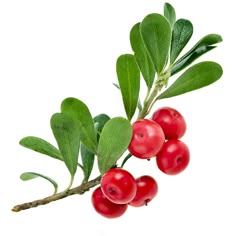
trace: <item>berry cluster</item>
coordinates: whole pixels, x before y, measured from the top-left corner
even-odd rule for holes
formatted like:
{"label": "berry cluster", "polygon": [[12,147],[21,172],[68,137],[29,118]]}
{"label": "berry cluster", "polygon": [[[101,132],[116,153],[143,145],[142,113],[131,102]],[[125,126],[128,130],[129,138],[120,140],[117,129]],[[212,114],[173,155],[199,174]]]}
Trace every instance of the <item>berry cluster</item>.
{"label": "berry cluster", "polygon": [[128,205],[135,207],[140,207],[145,205],[149,202],[156,196],[158,191],[158,187],[157,183],[153,177],[147,175],[143,176],[136,179],[127,171],[121,168],[113,168],[106,172],[103,176],[101,180],[101,186],[95,189],[92,195],[92,203],[96,211],[103,216],[109,218],[114,218],[118,217],[122,215],[127,211]]}
{"label": "berry cluster", "polygon": [[186,123],[184,118],[180,112],[175,109],[168,107],[163,107],[154,112],[152,116],[151,120],[147,119],[138,120],[132,125],[133,129],[133,136],[129,148],[130,153],[134,156],[143,159],[149,159],[156,156],[157,167],[163,172],[170,175],[178,174],[186,168],[189,162],[190,153],[188,148],[186,144],[178,139],[182,138],[186,131]]}
{"label": "berry cluster", "polygon": [[[186,129],[186,122],[182,115],[175,109],[168,107],[163,107],[154,112],[151,119],[142,119],[135,122],[132,124],[133,134],[131,141],[128,148],[129,152],[134,156],[141,159],[149,159],[155,157],[158,168],[163,172],[170,175],[178,174],[186,168],[189,162],[189,150],[186,144],[179,140],[185,133]],[[119,217],[125,213],[129,205],[135,207],[140,207],[146,205],[157,195],[158,189],[158,185],[153,177],[146,175],[140,177],[136,179],[127,171],[121,168],[112,168],[103,175],[101,181],[101,185],[92,193],[92,203],[95,210],[104,217],[113,218]]]}

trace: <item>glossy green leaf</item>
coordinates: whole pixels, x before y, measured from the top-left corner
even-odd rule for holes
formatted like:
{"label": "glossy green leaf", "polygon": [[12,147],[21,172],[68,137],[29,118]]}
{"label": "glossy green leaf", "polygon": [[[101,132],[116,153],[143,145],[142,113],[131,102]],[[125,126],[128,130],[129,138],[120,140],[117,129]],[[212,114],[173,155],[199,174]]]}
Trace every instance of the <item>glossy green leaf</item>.
{"label": "glossy green leaf", "polygon": [[155,69],[145,46],[141,36],[140,29],[140,23],[138,23],[131,29],[130,36],[130,41],[133,52],[134,50],[134,55],[140,70],[148,88],[151,89],[154,80],[155,74]]}
{"label": "glossy green leaf", "polygon": [[98,141],[103,128],[107,122],[111,119],[108,115],[104,114],[100,114],[98,115],[93,118],[95,129],[97,133],[97,139]]}
{"label": "glossy green leaf", "polygon": [[81,142],[91,151],[95,153],[96,153],[97,147],[97,142],[96,135],[94,127],[94,125],[92,117],[88,108],[83,102],[78,99],[74,98],[67,98],[62,102],[61,107],[61,109],[62,113],[66,113],[67,114],[74,119],[79,130]]}
{"label": "glossy green leaf", "polygon": [[164,15],[167,19],[169,22],[171,26],[172,29],[174,25],[176,20],[176,13],[174,8],[171,4],[167,3],[165,3],[164,6]]}
{"label": "glossy green leaf", "polygon": [[61,160],[62,160],[62,157],[60,152],[58,149],[48,142],[40,138],[32,136],[27,136],[20,140],[19,144],[27,148],[35,151],[42,154],[47,155],[56,159]]}
{"label": "glossy green leaf", "polygon": [[66,114],[62,113],[57,113],[52,116],[51,121],[51,126],[54,136],[56,140],[64,161],[72,177],[73,176],[74,176],[77,170],[78,158],[80,143],[80,133],[77,124],[71,117]]}
{"label": "glossy green leaf", "polygon": [[170,24],[165,17],[159,14],[154,13],[146,16],[141,23],[140,28],[142,37],[149,54],[151,58],[158,75],[162,72],[168,60],[170,43],[171,43],[171,28]]}
{"label": "glossy green leaf", "polygon": [[122,55],[117,59],[116,68],[119,84],[123,100],[123,102],[126,114],[129,120],[131,120],[135,112],[137,105],[139,96],[140,82],[140,72],[134,56],[129,54],[125,54],[123,55]]}
{"label": "glossy green leaf", "polygon": [[167,98],[183,94],[209,85],[220,79],[223,73],[223,71],[220,65],[214,62],[209,61],[205,61],[197,64],[191,67],[182,74],[172,85],[161,94],[158,98],[159,99]]}
{"label": "glossy green leaf", "polygon": [[88,181],[92,171],[94,163],[94,155],[95,157],[94,153],[87,149],[87,147],[83,144],[81,142],[80,150],[83,167],[84,173],[84,181]]}
{"label": "glossy green leaf", "polygon": [[185,68],[198,58],[209,51],[215,48],[217,46],[213,46],[216,44],[220,42],[222,42],[222,38],[220,35],[216,34],[210,34],[208,35],[207,35],[197,42],[197,44],[190,50],[178,60],[177,60],[172,68],[171,73],[171,75],[173,75]]}
{"label": "glossy green leaf", "polygon": [[170,54],[170,62],[172,65],[190,39],[192,35],[193,31],[193,27],[192,23],[188,20],[184,19],[179,19],[174,25],[173,31],[172,34],[171,51]]}
{"label": "glossy green leaf", "polygon": [[56,181],[49,177],[38,173],[32,172],[25,172],[20,175],[21,180],[26,181],[34,179],[40,177],[47,180],[48,181],[53,185],[54,189],[54,194],[56,194],[58,187],[58,183],[57,185]]}
{"label": "glossy green leaf", "polygon": [[127,119],[120,117],[115,117],[107,122],[102,131],[99,142],[98,147],[98,166],[101,174],[103,174],[113,166],[115,165],[117,161],[122,155],[126,150],[131,140],[132,136],[132,127],[130,123]]}

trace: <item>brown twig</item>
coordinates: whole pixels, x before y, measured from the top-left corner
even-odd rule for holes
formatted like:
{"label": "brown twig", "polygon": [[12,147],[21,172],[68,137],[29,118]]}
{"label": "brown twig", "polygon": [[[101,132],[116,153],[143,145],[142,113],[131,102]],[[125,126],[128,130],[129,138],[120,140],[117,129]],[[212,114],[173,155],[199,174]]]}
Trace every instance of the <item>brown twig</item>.
{"label": "brown twig", "polygon": [[101,176],[99,176],[94,179],[88,182],[82,184],[78,186],[67,191],[61,192],[51,196],[41,199],[30,202],[29,202],[14,206],[12,210],[14,212],[19,212],[19,211],[28,209],[33,208],[38,206],[47,204],[54,201],[62,199],[75,194],[79,194],[81,195],[85,192],[89,190],[90,188],[94,187],[100,183]]}

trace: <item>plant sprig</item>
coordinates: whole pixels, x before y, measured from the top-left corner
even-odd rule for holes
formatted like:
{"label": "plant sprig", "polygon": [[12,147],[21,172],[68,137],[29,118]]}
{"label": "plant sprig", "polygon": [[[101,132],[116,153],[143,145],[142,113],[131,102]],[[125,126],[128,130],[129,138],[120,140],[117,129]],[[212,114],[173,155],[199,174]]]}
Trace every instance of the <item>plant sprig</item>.
{"label": "plant sprig", "polygon": [[[209,34],[200,39],[190,50],[181,56],[182,51],[189,42],[193,33],[193,25],[188,19],[176,19],[176,13],[174,7],[167,3],[164,4],[164,14],[152,13],[143,18],[144,19],[133,26],[130,32],[130,42],[133,53],[126,53],[119,56],[116,63],[116,68],[119,85],[115,84],[120,90],[125,111],[127,118],[121,117],[115,117],[111,118],[107,115],[103,113],[93,118],[90,111],[85,103],[76,98],[67,98],[62,101],[60,112],[53,114],[51,118],[51,128],[55,138],[58,147],[55,147],[43,139],[33,136],[27,136],[19,141],[22,146],[53,158],[64,162],[71,176],[68,187],[60,193],[56,193],[58,186],[56,182],[50,178],[41,174],[33,172],[26,172],[21,175],[21,180],[28,180],[40,177],[47,180],[53,184],[55,190],[53,195],[43,199],[18,205],[13,208],[14,212],[34,207],[67,197],[74,194],[82,194],[91,188],[99,184],[101,176],[108,170],[116,165],[119,160],[123,158],[122,167],[132,155],[126,152],[132,136],[131,120],[137,115],[135,119],[143,119],[148,115],[154,105],[158,100],[172,97],[196,90],[209,85],[221,78],[223,71],[221,67],[218,63],[211,61],[205,61],[192,65],[199,57],[213,49],[216,48],[216,44],[222,41],[222,37],[217,34]],[[85,176],[78,187],[73,188],[74,177],[77,171],[78,165]],[[99,171],[101,175],[90,181],[90,177],[93,170],[95,161],[97,161]],[[140,80],[143,79],[146,85],[146,95],[144,99],[140,98]],[[170,78],[180,72],[183,72],[173,83]],[[122,155],[126,153],[125,157]]]}

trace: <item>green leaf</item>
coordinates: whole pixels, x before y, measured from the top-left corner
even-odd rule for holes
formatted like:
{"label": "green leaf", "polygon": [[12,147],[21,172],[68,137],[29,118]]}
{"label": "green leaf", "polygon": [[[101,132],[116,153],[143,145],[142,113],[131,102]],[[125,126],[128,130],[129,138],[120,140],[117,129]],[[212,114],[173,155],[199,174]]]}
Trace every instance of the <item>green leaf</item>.
{"label": "green leaf", "polygon": [[64,161],[72,177],[75,175],[77,168],[80,143],[80,139],[78,126],[77,126],[75,121],[69,116],[67,114],[61,113],[57,113],[52,116],[51,121],[51,126],[54,136],[56,140]]}
{"label": "green leaf", "polygon": [[20,179],[24,181],[32,180],[32,179],[40,177],[47,180],[48,181],[54,186],[54,194],[56,194],[58,188],[58,184],[53,179],[49,177],[38,173],[32,172],[25,172],[20,175]]}
{"label": "green leaf", "polygon": [[[87,149],[87,147],[83,144],[81,144],[80,149],[81,156],[85,178],[84,177],[84,181],[88,181],[92,171],[94,163],[94,153]],[[97,133],[97,141],[99,141],[101,132],[102,132],[103,128],[105,125],[110,119],[110,118],[108,115],[104,114],[99,114],[93,118],[95,129]]]}
{"label": "green leaf", "polygon": [[149,54],[151,58],[158,75],[162,72],[168,60],[170,43],[171,43],[171,28],[170,24],[165,17],[159,14],[154,13],[146,16],[141,23],[140,28],[142,37]]}
{"label": "green leaf", "polygon": [[75,120],[77,126],[78,126],[80,138],[82,143],[91,151],[95,153],[96,153],[97,147],[97,142],[96,135],[94,127],[94,125],[92,117],[88,108],[83,102],[78,99],[74,98],[67,98],[62,102],[61,107],[61,112],[67,114]]}
{"label": "green leaf", "polygon": [[98,166],[101,174],[103,174],[113,166],[114,166],[119,158],[120,158],[127,148],[131,140],[132,136],[132,128],[130,122],[124,118],[120,117],[115,117],[107,122],[102,131],[99,142],[98,147]]}
{"label": "green leaf", "polygon": [[126,114],[129,120],[131,120],[135,112],[137,105],[139,96],[140,82],[140,72],[135,59],[133,55],[127,54],[123,54],[125,55],[122,55],[117,59],[116,68],[119,84],[123,100],[124,107],[126,112]]}
{"label": "green leaf", "polygon": [[61,154],[59,150],[48,142],[40,138],[32,136],[27,136],[20,140],[19,144],[27,148],[35,151],[42,154],[47,155],[54,158],[59,160],[63,160]]}
{"label": "green leaf", "polygon": [[164,15],[170,23],[172,30],[175,23],[176,19],[176,13],[174,8],[171,4],[167,3],[165,3],[164,6]]}
{"label": "green leaf", "polygon": [[155,69],[148,53],[145,46],[141,36],[140,29],[140,23],[138,23],[132,27],[130,34],[130,39],[132,50],[134,51],[134,55],[140,70],[148,88],[149,89],[151,89],[154,79],[155,75]]}
{"label": "green leaf", "polygon": [[83,144],[81,144],[80,149],[81,157],[83,166],[84,174],[84,181],[88,181],[92,171],[94,163],[94,153],[88,150],[86,146]]}
{"label": "green leaf", "polygon": [[209,61],[205,61],[197,64],[191,67],[182,74],[172,85],[161,94],[159,95],[157,99],[160,99],[167,98],[183,94],[209,85],[220,79],[223,73],[223,71],[220,65],[214,62]]}
{"label": "green leaf", "polygon": [[97,133],[97,140],[99,140],[100,136],[101,133],[103,128],[107,122],[111,119],[108,115],[104,114],[100,114],[98,115],[93,118],[95,129]]}
{"label": "green leaf", "polygon": [[[139,111],[143,110],[142,109],[142,105],[139,97],[137,106]],[[120,88],[118,84],[114,83],[112,83],[116,88],[120,90]]]}
{"label": "green leaf", "polygon": [[220,42],[222,42],[222,38],[220,35],[216,34],[211,34],[207,35],[197,42],[197,44],[190,50],[177,61],[175,63],[173,67],[172,66],[171,75],[177,74],[176,73],[185,68],[198,58],[209,51],[215,48],[217,46],[213,46],[216,44]]}
{"label": "green leaf", "polygon": [[193,31],[193,27],[192,23],[188,20],[184,19],[179,19],[174,25],[172,36],[171,49],[170,58],[170,62],[172,65],[190,39],[192,35]]}

